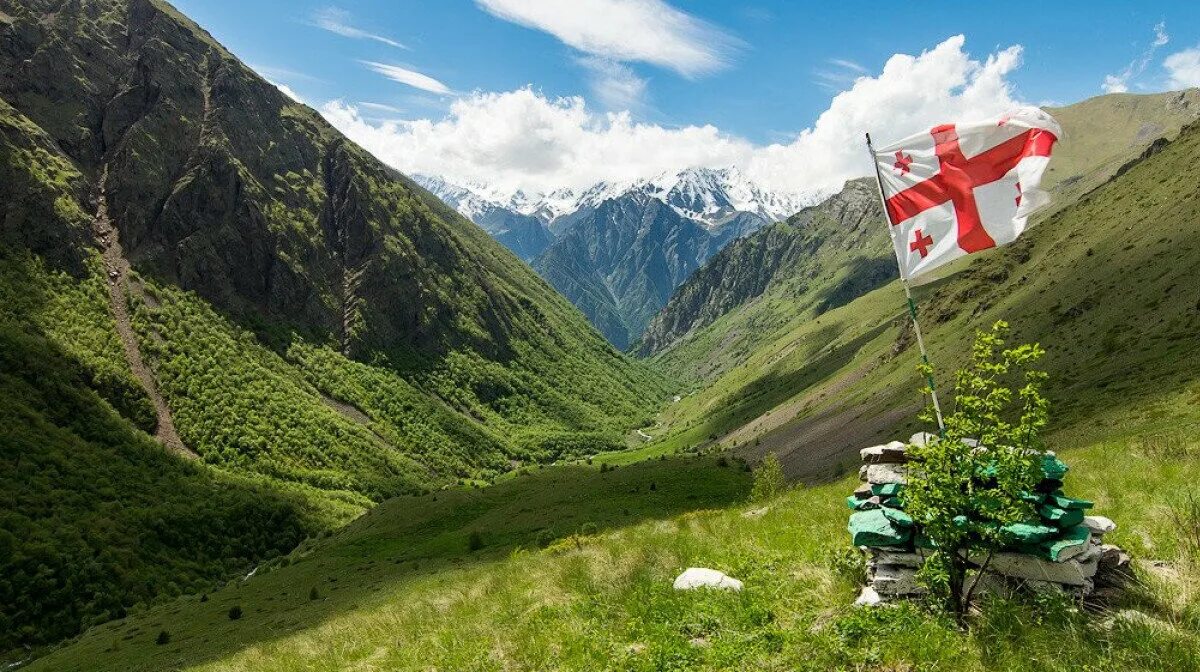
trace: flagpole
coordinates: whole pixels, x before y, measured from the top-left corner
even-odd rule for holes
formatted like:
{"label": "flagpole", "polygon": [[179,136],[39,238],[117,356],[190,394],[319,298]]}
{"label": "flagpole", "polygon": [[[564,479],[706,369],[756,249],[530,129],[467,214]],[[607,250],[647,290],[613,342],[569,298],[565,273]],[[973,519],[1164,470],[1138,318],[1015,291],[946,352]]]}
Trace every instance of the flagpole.
{"label": "flagpole", "polygon": [[[909,283],[899,251],[893,242],[893,247],[896,257],[909,312],[913,325],[921,356],[925,369],[926,378],[939,429],[939,434],[944,434],[945,427],[930,363],[918,319],[916,305],[911,292]],[[887,211],[887,205],[882,182],[882,177],[869,132],[866,136],[867,148],[876,173],[878,191],[885,218],[885,223],[888,227],[889,238],[891,238],[890,221]]]}

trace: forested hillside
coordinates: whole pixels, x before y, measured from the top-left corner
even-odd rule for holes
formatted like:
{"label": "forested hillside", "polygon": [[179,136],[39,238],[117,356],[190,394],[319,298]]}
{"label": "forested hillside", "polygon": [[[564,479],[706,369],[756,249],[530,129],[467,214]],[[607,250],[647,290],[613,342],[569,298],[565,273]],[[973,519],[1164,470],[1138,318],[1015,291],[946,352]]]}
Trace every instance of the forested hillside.
{"label": "forested hillside", "polygon": [[294,102],[235,58],[201,29],[160,0],[0,0],[0,328],[5,338],[0,437],[4,502],[0,592],[1,648],[52,641],[155,596],[195,590],[355,515],[383,498],[496,477],[522,465],[623,446],[623,433],[646,417],[666,392],[662,380],[609,346],[571,305],[487,234],[341,136],[312,110]]}

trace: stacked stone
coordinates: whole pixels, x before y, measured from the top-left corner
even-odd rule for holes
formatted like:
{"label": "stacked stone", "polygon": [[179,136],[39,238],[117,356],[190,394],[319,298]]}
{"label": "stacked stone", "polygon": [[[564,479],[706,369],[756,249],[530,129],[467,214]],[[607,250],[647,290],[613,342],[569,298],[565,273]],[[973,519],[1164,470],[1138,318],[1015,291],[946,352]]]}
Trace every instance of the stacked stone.
{"label": "stacked stone", "polygon": [[[1062,486],[1067,467],[1051,452],[1043,456],[1043,479],[1032,493],[1024,495],[1038,513],[1038,519],[1005,527],[1012,542],[987,560],[985,553],[973,553],[967,558],[976,571],[987,561],[987,570],[978,590],[1009,592],[1022,588],[1062,590],[1084,598],[1098,588],[1106,594],[1121,587],[1129,574],[1129,558],[1120,548],[1102,541],[1117,526],[1106,517],[1085,515],[1094,503],[1065,496]],[[914,522],[905,511],[904,491],[908,474],[907,443],[897,441],[860,450],[863,463],[859,474],[863,483],[846,501],[852,511],[848,528],[854,543],[868,555],[868,581],[857,603],[866,605],[921,595],[925,590],[915,576],[933,546],[916,532]],[[922,445],[933,436],[921,432],[910,439],[909,444]]]}

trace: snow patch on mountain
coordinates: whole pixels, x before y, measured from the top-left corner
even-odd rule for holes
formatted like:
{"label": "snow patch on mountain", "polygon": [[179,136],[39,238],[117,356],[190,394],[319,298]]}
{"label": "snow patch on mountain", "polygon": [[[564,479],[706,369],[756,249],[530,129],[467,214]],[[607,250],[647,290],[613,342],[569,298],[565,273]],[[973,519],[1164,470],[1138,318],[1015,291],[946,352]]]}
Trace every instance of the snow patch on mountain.
{"label": "snow patch on mountain", "polygon": [[695,168],[661,174],[653,178],[620,182],[601,182],[580,191],[565,188],[539,194],[530,194],[520,190],[504,191],[482,183],[455,183],[438,176],[414,176],[415,180],[465,216],[477,222],[488,212],[498,209],[536,217],[549,224],[560,218],[587,208],[594,208],[605,201],[627,197],[638,199],[653,198],[665,203],[678,213],[710,229],[717,228],[747,213],[758,217],[764,224],[784,219],[805,207],[816,204],[829,195],[823,192],[797,193],[778,192],[762,188],[734,167],[717,169]]}

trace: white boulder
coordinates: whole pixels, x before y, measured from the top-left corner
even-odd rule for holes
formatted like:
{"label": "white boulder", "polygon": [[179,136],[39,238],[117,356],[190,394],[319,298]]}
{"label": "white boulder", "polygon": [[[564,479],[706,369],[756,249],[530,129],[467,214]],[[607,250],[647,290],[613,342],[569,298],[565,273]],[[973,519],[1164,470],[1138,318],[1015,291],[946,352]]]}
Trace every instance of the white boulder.
{"label": "white boulder", "polygon": [[707,568],[699,568],[693,567],[686,570],[675,579],[673,586],[675,590],[691,590],[701,588],[710,588],[739,591],[744,587],[742,582],[719,571]]}
{"label": "white boulder", "polygon": [[883,603],[883,599],[875,589],[870,586],[865,586],[862,590],[859,596],[854,603],[855,606],[864,607],[877,606]]}

